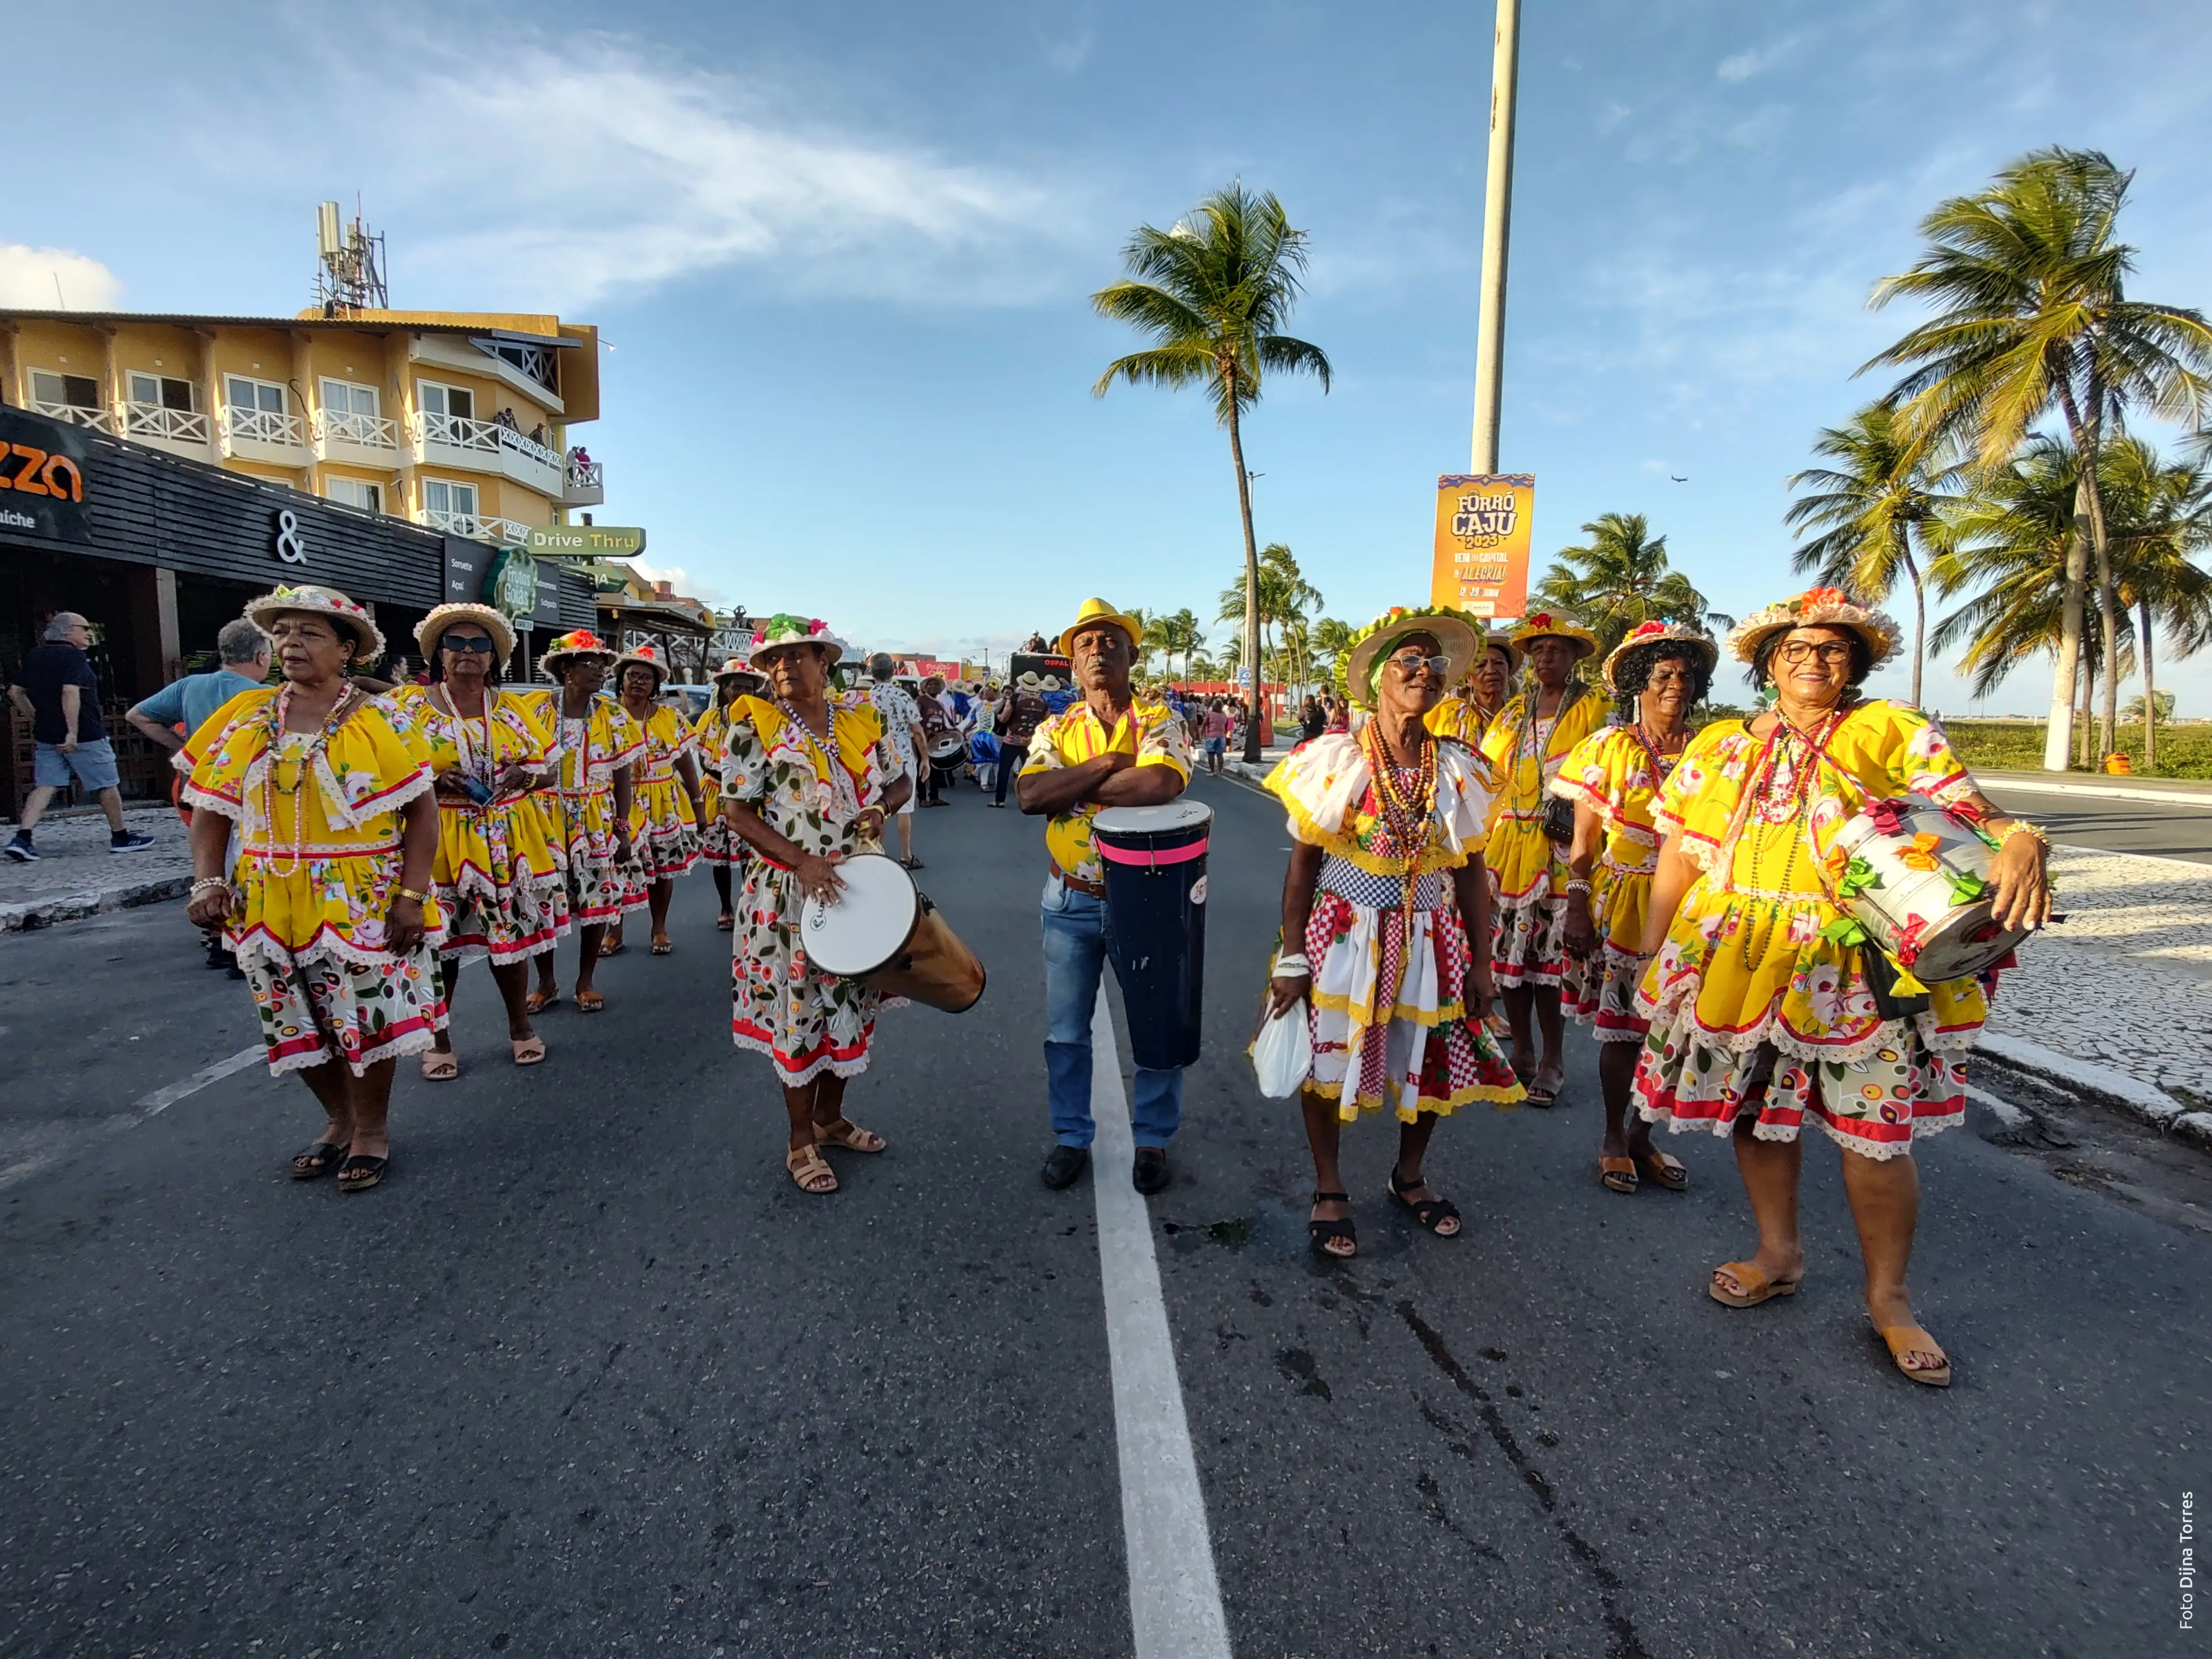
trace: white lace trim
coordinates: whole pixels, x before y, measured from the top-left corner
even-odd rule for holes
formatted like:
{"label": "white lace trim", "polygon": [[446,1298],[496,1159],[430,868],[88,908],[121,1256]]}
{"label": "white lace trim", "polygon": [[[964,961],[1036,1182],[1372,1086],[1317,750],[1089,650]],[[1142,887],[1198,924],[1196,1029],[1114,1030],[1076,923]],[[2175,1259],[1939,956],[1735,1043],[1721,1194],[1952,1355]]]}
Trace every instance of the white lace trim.
{"label": "white lace trim", "polygon": [[[435,1031],[447,1029],[447,1021],[441,1018],[430,1028],[415,1030],[363,1051],[359,1060],[345,1062],[355,1077],[363,1076],[370,1066],[382,1060],[424,1051],[435,1046]],[[270,1075],[280,1076],[319,1066],[341,1058],[325,1038],[320,1049],[287,1055],[268,1062]]]}

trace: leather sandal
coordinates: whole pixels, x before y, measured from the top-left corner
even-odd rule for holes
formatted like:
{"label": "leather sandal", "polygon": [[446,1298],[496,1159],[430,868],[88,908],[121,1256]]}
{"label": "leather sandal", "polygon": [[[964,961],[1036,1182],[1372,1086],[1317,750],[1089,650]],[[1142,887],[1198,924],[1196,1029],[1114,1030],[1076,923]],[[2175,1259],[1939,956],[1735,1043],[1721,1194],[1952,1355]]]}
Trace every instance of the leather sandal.
{"label": "leather sandal", "polygon": [[801,1190],[813,1195],[825,1195],[836,1190],[838,1183],[834,1170],[822,1157],[817,1146],[788,1150],[787,1156],[787,1169]]}
{"label": "leather sandal", "polygon": [[542,1039],[534,1035],[529,1037],[510,1040],[514,1062],[518,1066],[535,1066],[545,1059],[546,1052],[545,1046]]}
{"label": "leather sandal", "polygon": [[605,995],[593,990],[588,991],[580,989],[575,994],[576,1006],[580,1013],[595,1013],[603,1010],[605,1005]]}
{"label": "leather sandal", "polygon": [[733,931],[735,917],[732,912],[722,912],[718,915],[715,926],[719,931],[729,932]]}
{"label": "leather sandal", "polygon": [[1735,1280],[1741,1292],[1734,1295],[1725,1291],[1716,1278],[1709,1280],[1708,1291],[1713,1299],[1733,1308],[1749,1308],[1773,1297],[1794,1296],[1802,1283],[1802,1273],[1797,1279],[1771,1280],[1754,1265],[1747,1261],[1723,1262],[1715,1273],[1725,1273]]}
{"label": "leather sandal", "polygon": [[882,1136],[853,1123],[842,1116],[830,1124],[815,1123],[817,1146],[835,1146],[860,1153],[879,1153],[886,1149],[888,1144]]}
{"label": "leather sandal", "polygon": [[1599,1162],[1601,1184],[1613,1192],[1632,1195],[1638,1188],[1639,1182],[1635,1159],[1628,1158],[1601,1157]]}
{"label": "leather sandal", "polygon": [[295,1180],[310,1180],[319,1178],[337,1168],[349,1150],[349,1143],[342,1145],[319,1140],[295,1156],[290,1164],[290,1178]]}
{"label": "leather sandal", "polygon": [[433,1081],[453,1080],[459,1076],[458,1057],[452,1050],[441,1051],[434,1048],[423,1051],[421,1064],[421,1074],[425,1080]]}
{"label": "leather sandal", "polygon": [[[1311,1247],[1316,1253],[1332,1260],[1349,1260],[1357,1254],[1356,1228],[1351,1217],[1334,1219],[1310,1218],[1308,1224]],[[1348,1193],[1316,1191],[1313,1196],[1313,1202],[1350,1202]],[[1340,1240],[1350,1248],[1340,1250],[1328,1249],[1328,1245]]]}
{"label": "leather sandal", "polygon": [[[1946,1352],[1926,1330],[1912,1323],[1876,1328],[1876,1334],[1884,1341],[1898,1370],[1912,1381],[1932,1387],[1949,1387],[1953,1372]],[[1923,1369],[1909,1367],[1905,1363],[1905,1355],[1915,1352],[1943,1355],[1943,1363],[1937,1366]]]}
{"label": "leather sandal", "polygon": [[[1455,1206],[1448,1200],[1439,1198],[1414,1200],[1407,1196],[1407,1192],[1426,1184],[1425,1177],[1408,1187],[1401,1187],[1395,1167],[1389,1176],[1389,1195],[1397,1206],[1411,1213],[1421,1227],[1440,1237],[1455,1237],[1463,1229],[1463,1222]],[[1446,1221],[1462,1223],[1448,1232],[1441,1230]]]}
{"label": "leather sandal", "polygon": [[550,992],[534,989],[526,994],[525,1006],[526,1013],[534,1016],[559,1005],[562,1000],[557,989]]}
{"label": "leather sandal", "polygon": [[339,1191],[346,1193],[365,1191],[379,1184],[387,1171],[390,1161],[389,1158],[356,1154],[346,1158],[338,1170],[337,1182]]}
{"label": "leather sandal", "polygon": [[653,934],[649,947],[649,953],[655,956],[665,956],[672,953],[673,948],[672,942],[665,933]]}
{"label": "leather sandal", "polygon": [[1668,1190],[1679,1192],[1686,1189],[1687,1184],[1686,1166],[1669,1154],[1653,1149],[1636,1158],[1635,1161],[1646,1176],[1658,1185]]}

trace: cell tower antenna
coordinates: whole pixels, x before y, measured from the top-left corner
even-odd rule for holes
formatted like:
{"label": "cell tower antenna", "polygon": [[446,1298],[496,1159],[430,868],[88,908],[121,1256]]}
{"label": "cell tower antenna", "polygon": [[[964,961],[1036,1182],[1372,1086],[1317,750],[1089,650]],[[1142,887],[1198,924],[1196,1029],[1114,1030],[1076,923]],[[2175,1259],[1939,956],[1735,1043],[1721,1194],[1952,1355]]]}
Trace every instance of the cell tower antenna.
{"label": "cell tower antenna", "polygon": [[316,304],[325,317],[337,317],[365,310],[389,308],[389,301],[384,274],[386,239],[370,232],[358,210],[350,222],[341,222],[337,201],[319,203],[317,212],[318,270],[315,289]]}

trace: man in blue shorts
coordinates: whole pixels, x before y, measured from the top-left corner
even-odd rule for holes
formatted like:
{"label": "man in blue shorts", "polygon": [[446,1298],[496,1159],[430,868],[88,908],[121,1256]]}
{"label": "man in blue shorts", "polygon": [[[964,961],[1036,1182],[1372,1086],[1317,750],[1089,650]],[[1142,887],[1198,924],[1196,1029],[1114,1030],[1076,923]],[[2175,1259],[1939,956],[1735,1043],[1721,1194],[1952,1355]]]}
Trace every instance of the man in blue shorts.
{"label": "man in blue shorts", "polygon": [[46,628],[43,643],[27,653],[9,696],[32,720],[34,743],[33,791],[26,801],[16,835],[1,851],[17,862],[30,862],[39,856],[33,845],[33,830],[58,790],[67,787],[73,779],[95,795],[111,825],[111,853],[137,852],[153,846],[152,838],[125,829],[115,757],[100,716],[98,683],[85,652],[92,639],[90,624],[83,616],[65,611],[56,614]]}

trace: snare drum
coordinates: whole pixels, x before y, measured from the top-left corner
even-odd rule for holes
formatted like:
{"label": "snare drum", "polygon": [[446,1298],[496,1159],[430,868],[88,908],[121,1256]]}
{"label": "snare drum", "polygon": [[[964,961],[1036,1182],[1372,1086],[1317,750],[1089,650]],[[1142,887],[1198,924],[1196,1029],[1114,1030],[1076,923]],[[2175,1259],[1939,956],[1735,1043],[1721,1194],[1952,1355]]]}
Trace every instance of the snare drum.
{"label": "snare drum", "polygon": [[1876,802],[1845,823],[1837,833],[1823,867],[1831,895],[1838,908],[1864,928],[1870,942],[1924,983],[1971,977],[1998,961],[2030,934],[2027,929],[2005,930],[1993,916],[1993,898],[1985,890],[1993,848],[1971,825],[1922,798]]}
{"label": "snare drum", "polygon": [[1126,1003],[1134,1063],[1149,1070],[1176,1069],[1195,1062],[1200,1048],[1206,862],[1212,810],[1200,802],[1185,799],[1158,806],[1103,809],[1091,820],[1092,843],[1103,863],[1107,892],[1109,945]]}
{"label": "snare drum", "polygon": [[902,997],[950,1012],[963,1012],[975,1005],[985,990],[986,971],[896,861],[881,854],[863,854],[843,860],[836,866],[845,890],[829,905],[809,895],[803,904],[800,923],[801,945],[813,967],[835,976],[851,979],[885,995]]}

